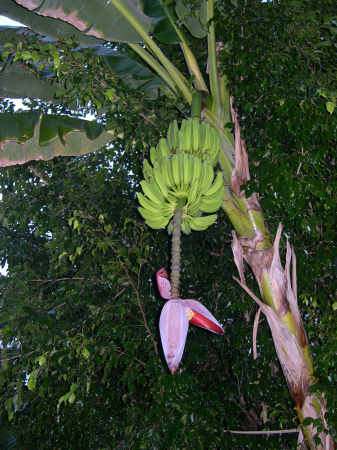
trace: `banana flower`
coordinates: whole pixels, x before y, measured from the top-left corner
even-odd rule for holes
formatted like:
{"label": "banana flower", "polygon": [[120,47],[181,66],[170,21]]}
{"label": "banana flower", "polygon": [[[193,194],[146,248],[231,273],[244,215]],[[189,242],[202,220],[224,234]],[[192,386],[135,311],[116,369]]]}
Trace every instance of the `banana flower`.
{"label": "banana flower", "polygon": [[160,294],[162,298],[170,300],[165,304],[161,314],[159,325],[162,345],[167,364],[172,374],[175,372],[182,358],[184,350],[188,329],[189,322],[195,325],[220,335],[224,335],[224,331],[219,323],[209,311],[198,301],[189,299],[185,300],[177,299],[172,299],[171,290],[171,285],[166,270],[163,268],[156,273],[157,282]]}

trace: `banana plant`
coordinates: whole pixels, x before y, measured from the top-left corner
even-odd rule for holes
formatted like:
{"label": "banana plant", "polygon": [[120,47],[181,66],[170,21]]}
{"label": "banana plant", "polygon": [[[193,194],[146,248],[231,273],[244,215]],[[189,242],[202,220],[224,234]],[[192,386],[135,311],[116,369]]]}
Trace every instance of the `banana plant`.
{"label": "banana plant", "polygon": [[[295,260],[295,253],[289,249],[285,270],[281,265],[279,254],[280,227],[275,243],[269,232],[257,194],[247,197],[242,187],[250,178],[246,147],[240,135],[239,117],[233,107],[225,76],[219,74],[218,53],[221,44],[216,42],[216,33],[214,21],[214,0],[202,1],[198,19],[191,14],[187,14],[188,20],[183,24],[195,38],[207,37],[208,51],[209,83],[205,81],[183,30],[176,21],[192,10],[180,1],[174,10],[160,0],[98,0],[94,2],[74,0],[65,1],[59,0],[1,0],[0,13],[29,26],[35,32],[53,39],[74,37],[81,45],[99,45],[108,41],[127,43],[161,81],[160,91],[171,98],[183,97],[187,105],[191,105],[195,92],[206,92],[213,99],[205,105],[203,122],[207,122],[219,140],[219,160],[224,191],[221,200],[221,206],[233,225],[233,247],[234,258],[239,271],[241,286],[247,290],[243,273],[243,259],[250,266],[255,276],[263,302],[255,298],[268,319],[278,356],[300,421],[307,417],[323,420],[326,409],[324,399],[309,395],[309,388],[315,381],[313,376],[314,366],[297,304],[296,279],[296,265],[293,264],[292,285],[290,281],[290,254]],[[200,222],[215,220],[212,216],[200,217],[199,210],[206,211],[200,207],[195,210],[187,204],[190,200],[181,181],[176,179],[180,162],[191,158],[182,153],[173,153],[170,162],[153,161],[153,166],[144,167],[145,181],[141,184],[146,197],[138,196],[144,210],[139,209],[148,224],[158,228],[168,225],[173,235],[172,298],[176,300],[179,281],[177,268],[179,261],[180,231],[205,226]],[[163,44],[179,44],[193,81],[187,80],[164,54],[156,42]],[[7,128],[2,125],[0,142],[4,152],[15,153],[12,142],[21,145],[20,138],[14,132],[16,125],[14,118],[9,118]],[[307,448],[314,448],[313,437],[318,433],[316,427],[303,427],[302,439]],[[332,438],[320,432],[321,448],[325,450],[333,447]],[[170,176],[170,169],[173,177],[172,184],[164,194],[160,187],[163,183],[162,176]],[[27,161],[23,155],[3,158],[2,165],[8,165],[10,161],[18,163]],[[146,211],[151,211],[152,203],[157,204],[160,210],[160,221]],[[41,143],[36,143],[31,159],[40,158]],[[207,204],[207,192],[199,188],[200,204]],[[224,125],[231,121],[235,130],[233,136]],[[117,71],[119,62],[114,62],[111,67]],[[30,134],[25,137],[25,143],[34,137]],[[80,154],[80,150],[74,147],[73,154]]]}

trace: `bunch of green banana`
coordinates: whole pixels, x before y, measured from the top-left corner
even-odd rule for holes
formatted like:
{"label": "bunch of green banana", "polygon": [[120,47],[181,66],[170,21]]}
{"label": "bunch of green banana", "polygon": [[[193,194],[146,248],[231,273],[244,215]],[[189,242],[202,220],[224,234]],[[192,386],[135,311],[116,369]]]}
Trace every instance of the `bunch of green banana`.
{"label": "bunch of green banana", "polygon": [[161,157],[160,162],[154,158],[153,167],[145,160],[143,170],[145,179],[140,183],[146,197],[139,193],[138,198],[141,205],[139,211],[150,227],[158,229],[166,226],[174,214],[179,199],[184,199],[182,230],[187,234],[192,230],[204,230],[216,221],[217,215],[201,217],[201,212],[216,212],[221,205],[224,193],[223,178],[220,171],[214,179],[214,171],[208,159],[202,160],[192,154],[184,153],[177,153],[170,156]]}
{"label": "bunch of green banana", "polygon": [[[220,144],[219,138],[214,128],[213,128],[207,123],[197,118],[190,118],[182,121],[180,131],[178,127],[177,121],[173,121],[169,126],[166,139],[167,144],[166,149],[167,157],[172,153],[177,153],[177,154],[186,152],[194,155],[202,159],[207,159],[213,167],[217,163]],[[159,162],[160,157],[165,157],[163,150],[164,146],[161,139],[156,149],[153,148],[153,157]]]}

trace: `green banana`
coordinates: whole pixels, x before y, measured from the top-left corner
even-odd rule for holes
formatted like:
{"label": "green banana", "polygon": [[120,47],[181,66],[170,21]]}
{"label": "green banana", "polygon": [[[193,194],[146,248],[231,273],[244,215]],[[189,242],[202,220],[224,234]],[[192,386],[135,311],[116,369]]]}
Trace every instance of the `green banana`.
{"label": "green banana", "polygon": [[200,209],[201,199],[202,194],[200,190],[198,190],[196,195],[194,201],[192,201],[188,207],[188,215],[193,216],[195,216],[196,212]]}
{"label": "green banana", "polygon": [[157,184],[158,185],[161,192],[165,198],[168,198],[169,192],[168,194],[168,189],[163,175],[162,174],[160,170],[154,170],[154,177]]}
{"label": "green banana", "polygon": [[155,147],[151,147],[150,150],[150,159],[153,166],[154,166],[156,159],[156,151]]}
{"label": "green banana", "polygon": [[162,205],[157,204],[150,200],[149,199],[149,198],[143,196],[143,194],[139,193],[137,194],[138,200],[139,202],[142,207],[150,212],[157,214],[160,214],[162,211]]}
{"label": "green banana", "polygon": [[168,158],[167,165],[167,171],[169,178],[170,181],[172,186],[173,187],[175,183],[174,184],[174,180],[172,168],[172,156],[169,160]]}
{"label": "green banana", "polygon": [[170,166],[170,162],[168,158],[163,158],[161,167],[161,171],[164,178],[167,186],[169,187],[167,188],[172,188],[174,184],[172,179],[172,182],[171,180],[169,170]]}
{"label": "green banana", "polygon": [[179,155],[175,154],[173,154],[171,159],[172,171],[174,182],[174,183],[178,189],[180,185],[179,170]]}
{"label": "green banana", "polygon": [[204,212],[209,213],[216,212],[221,206],[223,201],[222,198],[215,202],[211,204],[205,203],[204,204],[203,199],[202,199],[199,206],[199,209]]}
{"label": "green banana", "polygon": [[185,218],[182,222],[181,226],[182,230],[185,234],[189,234],[191,231],[191,227],[187,220]]}
{"label": "green banana", "polygon": [[199,145],[198,149],[199,155],[200,158],[202,154],[201,151],[204,146],[206,135],[205,130],[205,126],[207,126],[207,125],[203,120],[199,125]]}
{"label": "green banana", "polygon": [[214,177],[214,173],[213,168],[207,159],[206,161],[205,159],[206,169],[206,174],[202,188],[203,192],[206,193],[212,184]]}
{"label": "green banana", "polygon": [[143,174],[145,179],[149,182],[149,180],[152,176],[153,178],[153,169],[147,160],[146,158],[143,162]]}
{"label": "green banana", "polygon": [[203,138],[204,136],[202,147],[201,145],[200,150],[201,154],[203,154],[209,149],[210,137],[210,129],[209,125],[205,122],[202,122],[202,130]]}
{"label": "green banana", "polygon": [[178,155],[179,159],[179,168],[180,190],[183,191],[184,191],[184,155],[182,154],[180,154]]}
{"label": "green banana", "polygon": [[191,152],[192,150],[192,120],[194,119],[190,118],[186,121],[186,123],[184,133],[185,140],[186,146],[186,151]]}
{"label": "green banana", "polygon": [[215,140],[215,136],[214,129],[212,128],[210,128],[209,137],[209,142],[208,155],[210,159],[212,155],[213,156],[212,152],[214,145]]}
{"label": "green banana", "polygon": [[198,187],[200,190],[205,181],[205,177],[207,176],[207,162],[205,161],[201,161],[201,168],[199,180]]}
{"label": "green banana", "polygon": [[216,202],[223,197],[224,193],[224,188],[220,187],[216,192],[211,195],[207,196],[209,195],[204,194],[202,198],[203,203],[211,204]]}
{"label": "green banana", "polygon": [[[153,169],[154,174],[154,178],[161,192],[166,199],[168,195],[167,183],[166,185],[166,183],[161,170],[161,164],[160,166],[157,160],[156,162]],[[150,179],[150,183],[151,185],[151,181]]]}
{"label": "green banana", "polygon": [[190,175],[189,170],[189,155],[188,153],[184,153],[183,156],[183,173],[184,187],[183,185],[184,190],[188,190],[189,188]]}
{"label": "green banana", "polygon": [[165,217],[166,219],[166,215],[163,214],[153,213],[144,208],[140,207],[138,209],[140,213],[145,220],[150,220],[154,222],[160,222]]}
{"label": "green banana", "polygon": [[207,197],[212,195],[219,190],[222,186],[223,181],[223,177],[221,172],[218,172],[212,185],[205,193],[204,195],[207,196]]}
{"label": "green banana", "polygon": [[187,206],[191,204],[195,201],[197,195],[198,187],[198,179],[194,179],[191,185],[189,190],[188,197]]}
{"label": "green banana", "polygon": [[202,231],[204,230],[213,224],[217,218],[217,214],[212,214],[214,215],[199,217],[193,217],[187,216],[187,219],[192,229],[198,231]]}
{"label": "green banana", "polygon": [[[164,198],[158,188],[158,192],[153,190],[152,186],[144,180],[141,181],[141,186],[144,193],[149,199],[150,200],[159,205],[160,205],[165,201]],[[153,179],[150,180],[150,181],[151,182]]]}
{"label": "green banana", "polygon": [[194,160],[193,173],[193,178],[191,179],[198,179],[200,178],[201,168],[201,160],[199,158],[195,157],[192,159]]}
{"label": "green banana", "polygon": [[173,221],[171,220],[168,226],[167,230],[169,235],[172,233],[173,225]]}
{"label": "green banana", "polygon": [[212,133],[214,137],[213,147],[211,149],[210,161],[212,165],[215,165],[218,161],[220,145],[220,142],[219,137],[215,129],[213,127],[212,129]]}
{"label": "green banana", "polygon": [[194,118],[192,121],[192,150],[194,155],[197,156],[199,155],[199,142],[200,124],[200,120]]}
{"label": "green banana", "polygon": [[177,145],[178,136],[178,132],[179,130],[177,121],[175,120],[173,123],[173,141],[174,145],[173,148],[176,149]]}
{"label": "green banana", "polygon": [[169,149],[167,145],[166,139],[162,138],[161,138],[159,142],[159,147],[162,157],[162,158],[169,157],[170,155]]}
{"label": "green banana", "polygon": [[150,220],[146,220],[146,224],[150,227],[154,229],[160,229],[166,226],[170,220],[171,217],[163,217],[161,221],[157,222]]}
{"label": "green banana", "polygon": [[187,147],[186,148],[185,136],[184,132],[180,130],[178,134],[177,150],[177,154],[179,150],[179,153],[185,152]]}
{"label": "green banana", "polygon": [[194,160],[195,156],[194,155],[190,155],[189,158],[189,170],[190,178],[189,183],[191,184],[193,180],[194,166]]}
{"label": "green banana", "polygon": [[149,184],[152,192],[154,192],[157,198],[163,199],[162,202],[164,202],[164,198],[158,185],[154,178],[151,178]]}
{"label": "green banana", "polygon": [[181,123],[180,130],[181,131],[184,133],[186,124],[186,119],[183,119]]}

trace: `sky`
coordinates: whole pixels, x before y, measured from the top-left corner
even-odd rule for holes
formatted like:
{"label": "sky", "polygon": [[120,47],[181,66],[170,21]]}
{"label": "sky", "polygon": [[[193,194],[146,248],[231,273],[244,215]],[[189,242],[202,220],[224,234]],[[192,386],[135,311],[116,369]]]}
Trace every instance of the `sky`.
{"label": "sky", "polygon": [[11,25],[18,26],[20,25],[25,26],[8,18],[4,16],[1,16],[0,14],[0,25]]}

